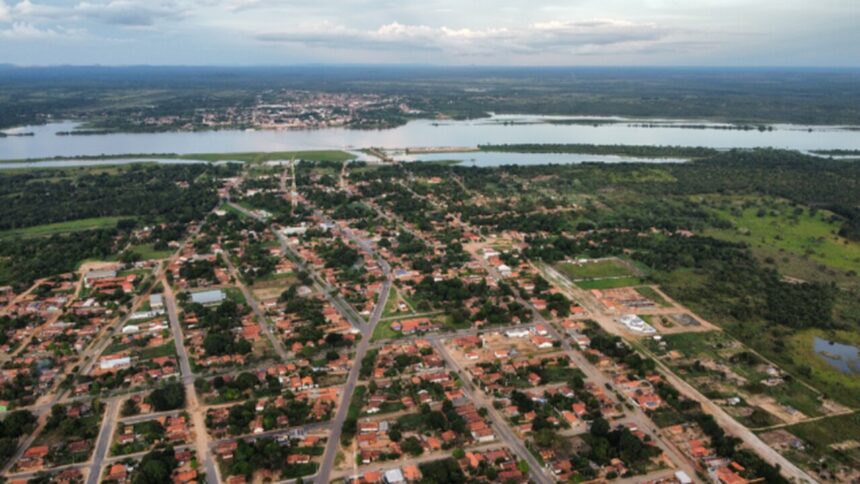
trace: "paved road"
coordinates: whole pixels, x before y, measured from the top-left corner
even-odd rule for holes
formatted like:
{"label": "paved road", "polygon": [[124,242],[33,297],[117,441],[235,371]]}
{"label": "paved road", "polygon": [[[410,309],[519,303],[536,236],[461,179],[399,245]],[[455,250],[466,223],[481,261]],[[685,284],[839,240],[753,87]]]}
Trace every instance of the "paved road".
{"label": "paved road", "polygon": [[[643,348],[644,353],[655,361],[666,380],[684,396],[701,404],[703,411],[713,416],[719,425],[729,434],[741,439],[746,446],[754,450],[759,456],[772,465],[779,467],[783,475],[797,482],[817,482],[811,476],[766,444],[755,434],[746,427],[739,423],[722,409],[677,375],[667,365]],[[551,281],[565,291],[590,312],[590,316],[606,331],[626,339],[630,339],[620,329],[611,316],[606,314],[596,301],[591,298],[586,292],[577,288],[561,274],[549,267],[545,267],[545,272]]]}
{"label": "paved road", "polygon": [[260,307],[256,299],[244,282],[229,256],[226,252],[222,252],[222,258],[227,266],[235,281],[255,315],[262,332],[269,340],[275,351],[282,360],[287,361],[290,357],[279,338],[275,335],[265,313]]}
{"label": "paved road", "polygon": [[166,279],[162,278],[164,302],[166,308],[179,361],[181,375],[186,395],[187,405],[196,437],[195,444],[199,462],[203,464],[206,474],[207,484],[217,484],[220,480],[218,471],[211,453],[208,449],[208,437],[203,414],[203,407],[199,405],[194,385],[195,377],[190,364],[187,351],[184,345],[184,337],[178,316],[175,298],[173,291]]}
{"label": "paved road", "polygon": [[[539,484],[550,484],[556,481],[546,473],[545,469],[517,436],[513,432],[504,419],[493,406],[491,402],[486,399],[480,391],[475,388],[468,377],[462,376],[463,389],[471,401],[487,409],[494,430],[517,455],[528,463],[532,480]],[[431,344],[453,370],[460,375],[465,375],[464,371],[446,350],[440,340],[433,340]]]}
{"label": "paved road", "polygon": [[331,421],[309,423],[304,425],[293,427],[276,429],[259,433],[247,434],[213,441],[209,444],[210,450],[221,444],[242,440],[248,440],[277,437],[285,435],[290,435],[296,432],[303,434],[314,432],[327,429],[332,425]]}
{"label": "paved road", "polygon": [[116,424],[118,414],[120,398],[108,399],[105,409],[101,429],[96,442],[93,456],[92,456],[90,468],[87,478],[87,484],[96,484],[100,481],[102,464],[104,460],[110,445]]}
{"label": "paved road", "polygon": [[[329,424],[331,429],[322,462],[316,475],[305,477],[305,481],[312,479],[316,482],[327,484],[339,445],[341,432],[348,413],[349,404],[357,384],[361,363],[370,345],[370,340],[374,329],[380,319],[389,295],[391,284],[389,264],[375,253],[369,243],[357,237],[348,229],[342,231],[345,236],[357,244],[364,250],[376,258],[386,278],[379,293],[375,307],[366,323],[355,311],[355,310],[341,299],[334,288],[305,265],[303,260],[289,245],[285,236],[274,226],[270,226],[278,239],[283,252],[291,254],[301,269],[312,275],[319,290],[323,293],[326,298],[362,335],[355,353],[353,365],[349,373],[334,420]],[[230,204],[246,215],[254,217],[249,211],[235,204]],[[285,180],[282,176],[281,190],[287,194]],[[321,219],[330,222],[322,213],[318,212]]]}

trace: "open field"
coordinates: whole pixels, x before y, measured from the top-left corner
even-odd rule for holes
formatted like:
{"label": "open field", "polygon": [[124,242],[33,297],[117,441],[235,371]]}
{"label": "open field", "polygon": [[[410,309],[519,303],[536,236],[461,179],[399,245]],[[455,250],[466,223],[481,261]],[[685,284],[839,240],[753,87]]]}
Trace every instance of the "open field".
{"label": "open field", "polygon": [[[807,468],[813,468],[818,463],[823,461],[829,470],[838,470],[840,466],[846,465],[856,469],[860,463],[860,418],[860,414],[850,414],[831,417],[785,427],[784,430],[802,440],[803,450],[795,449],[783,450],[783,453],[793,461]],[[842,482],[850,482],[851,478],[847,475],[837,479]],[[858,477],[855,472],[854,478]]]}
{"label": "open field", "polygon": [[860,346],[860,336],[856,332],[846,331],[837,331],[831,332],[820,330],[806,330],[793,335],[786,341],[791,361],[796,362],[800,373],[816,386],[826,393],[829,397],[837,400],[844,404],[855,406],[860,405],[860,377],[840,372],[813,351],[813,342],[815,337],[852,345]]}
{"label": "open field", "polygon": [[582,264],[565,262],[557,264],[556,268],[574,281],[581,279],[595,279],[615,277],[625,277],[631,275],[629,269],[616,259],[609,259],[591,262],[587,262]]}
{"label": "open field", "polygon": [[838,271],[860,273],[860,243],[850,241],[835,234],[841,224],[832,220],[833,214],[825,210],[814,211],[807,209],[796,208],[787,201],[777,200],[767,200],[760,202],[751,202],[745,198],[732,203],[730,207],[717,209],[718,216],[734,224],[734,229],[709,229],[706,234],[726,240],[747,242],[756,253],[780,261],[785,252],[822,264]]}
{"label": "open field", "polygon": [[163,259],[169,257],[173,252],[169,250],[158,250],[154,249],[153,244],[142,244],[131,247],[131,251],[136,254],[137,254],[144,260]]}
{"label": "open field", "polygon": [[128,217],[117,217],[100,217],[83,219],[28,227],[20,229],[16,229],[0,232],[0,238],[18,237],[19,236],[24,238],[46,236],[95,229],[99,229],[115,227],[118,220]]}
{"label": "open field", "polygon": [[620,278],[598,279],[581,281],[577,281],[576,285],[585,290],[598,289],[607,289],[623,287],[636,286],[642,284],[642,280],[636,277],[618,277]]}
{"label": "open field", "polygon": [[[729,408],[734,412],[745,417],[744,409],[762,410],[784,422],[791,423],[810,417],[825,415],[829,411],[823,406],[822,396],[797,379],[775,367],[723,332],[707,332],[664,335],[665,347],[656,352],[666,354],[665,361],[676,369],[678,373],[706,395],[716,399],[722,399],[737,396],[743,399],[743,404]],[[740,419],[753,426],[765,426],[774,424],[771,418]],[[652,349],[659,344],[651,342]]]}

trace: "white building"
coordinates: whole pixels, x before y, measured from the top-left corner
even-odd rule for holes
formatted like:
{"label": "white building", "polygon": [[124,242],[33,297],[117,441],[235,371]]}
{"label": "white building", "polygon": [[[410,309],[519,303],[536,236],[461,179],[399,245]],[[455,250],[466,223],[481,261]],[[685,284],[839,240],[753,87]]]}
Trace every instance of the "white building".
{"label": "white building", "polygon": [[512,329],[505,330],[505,336],[512,338],[523,338],[529,336],[529,330],[524,328],[523,329],[516,328]]}
{"label": "white building", "polygon": [[106,370],[128,366],[129,366],[131,362],[131,358],[126,356],[127,357],[123,357],[115,358],[111,359],[101,360],[99,364],[102,370]]}
{"label": "white building", "polygon": [[632,331],[647,334],[651,334],[656,333],[656,329],[647,323],[638,316],[634,314],[627,314],[619,318],[619,322]]}
{"label": "white building", "polygon": [[164,308],[163,295],[159,293],[157,294],[151,294],[149,298],[150,306],[152,310],[159,310]]}
{"label": "white building", "polygon": [[191,299],[193,303],[204,305],[216,304],[221,302],[226,299],[226,295],[223,290],[218,289],[214,290],[210,290],[193,293],[191,295]]}

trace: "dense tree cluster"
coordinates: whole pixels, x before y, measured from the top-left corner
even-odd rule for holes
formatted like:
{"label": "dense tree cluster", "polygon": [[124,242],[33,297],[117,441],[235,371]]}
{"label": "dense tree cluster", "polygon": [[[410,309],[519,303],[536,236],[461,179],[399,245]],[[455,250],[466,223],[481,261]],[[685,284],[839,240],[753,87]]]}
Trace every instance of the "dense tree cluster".
{"label": "dense tree cluster", "polygon": [[152,391],[147,398],[148,403],[152,405],[154,410],[158,412],[178,409],[184,407],[186,399],[185,390],[184,386],[178,382],[169,383],[162,387]]}

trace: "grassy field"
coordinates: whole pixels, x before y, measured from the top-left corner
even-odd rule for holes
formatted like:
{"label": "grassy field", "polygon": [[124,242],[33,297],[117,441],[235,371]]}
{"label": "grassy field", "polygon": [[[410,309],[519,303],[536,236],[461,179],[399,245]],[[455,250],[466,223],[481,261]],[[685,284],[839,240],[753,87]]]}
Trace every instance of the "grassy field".
{"label": "grassy field", "polygon": [[607,289],[623,287],[635,286],[643,284],[644,281],[636,277],[619,277],[621,278],[585,280],[576,281],[576,284],[581,288],[586,290],[597,289]]}
{"label": "grassy field", "polygon": [[856,468],[860,465],[860,448],[856,447],[838,450],[830,446],[852,440],[856,440],[860,433],[860,414],[855,414],[842,415],[794,425],[785,428],[785,430],[803,440],[806,447],[802,452],[793,451],[788,454],[789,458],[803,465],[809,465],[821,459],[831,462],[835,461]]}
{"label": "grassy field", "polygon": [[[809,416],[818,416],[823,414],[817,393],[811,390],[796,379],[786,378],[783,384],[770,387],[758,383],[770,377],[764,370],[769,366],[766,361],[750,353],[747,348],[723,332],[711,332],[664,335],[664,339],[671,349],[681,352],[687,357],[699,361],[707,359],[731,369],[731,371],[747,380],[747,384],[736,387],[727,380],[720,378],[725,386],[753,396],[769,396],[781,404],[790,406]],[[700,376],[707,375],[717,377],[719,373],[707,370],[690,373],[691,369],[687,368],[688,373]],[[701,385],[691,381],[704,392],[710,390],[709,385]]]}
{"label": "grassy field", "polygon": [[139,255],[142,260],[146,260],[163,259],[169,257],[173,252],[169,250],[164,250],[160,251],[154,249],[153,244],[142,244],[131,247],[131,251],[134,253]]}
{"label": "grassy field", "polygon": [[46,236],[95,229],[99,229],[115,227],[117,222],[121,219],[129,217],[99,217],[95,218],[91,218],[41,225],[18,229],[9,230],[0,232],[0,238],[22,237],[27,238]]}
{"label": "grassy field", "polygon": [[626,277],[631,275],[629,269],[619,261],[614,259],[607,259],[583,264],[567,263],[559,263],[556,267],[569,278],[573,280],[586,279],[595,279],[615,277]]}
{"label": "grassy field", "polygon": [[[814,352],[813,345],[815,337],[851,345],[860,346],[860,334],[850,331],[837,331],[829,332],[822,330],[811,329],[794,334],[786,342],[787,352],[785,365],[801,375],[810,383],[818,388],[831,398],[847,405],[856,406],[860,405],[860,376],[842,373],[832,366],[825,360]],[[808,371],[808,375],[803,375]]]}
{"label": "grassy field", "polygon": [[[730,206],[716,209],[718,216],[734,223],[735,229],[709,229],[705,234],[727,240],[747,242],[758,255],[770,257],[778,263],[782,260],[785,252],[819,263],[838,271],[860,273],[860,244],[850,241],[835,234],[839,227],[839,223],[830,220],[833,214],[825,210],[819,210],[814,213],[807,209],[795,209],[787,201],[769,200],[754,203],[740,200],[733,202]],[[742,206],[743,202],[752,206]]]}
{"label": "grassy field", "polygon": [[387,339],[392,339],[397,338],[402,336],[402,333],[396,331],[391,328],[391,324],[397,321],[380,321],[375,328],[372,336],[370,341],[377,341]]}

